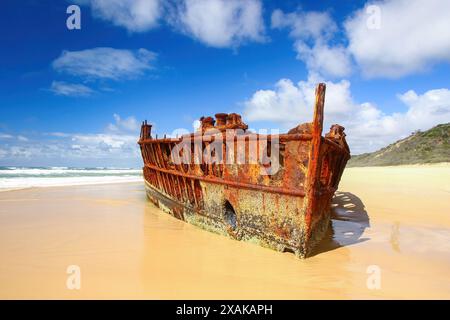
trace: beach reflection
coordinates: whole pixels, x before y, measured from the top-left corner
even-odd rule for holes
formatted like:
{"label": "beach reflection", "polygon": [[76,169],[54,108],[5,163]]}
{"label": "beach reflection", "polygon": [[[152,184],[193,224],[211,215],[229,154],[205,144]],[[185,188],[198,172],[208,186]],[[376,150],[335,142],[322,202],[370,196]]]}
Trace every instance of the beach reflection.
{"label": "beach reflection", "polygon": [[398,253],[400,253],[400,239],[399,241],[400,234],[399,230],[400,228],[400,224],[397,220],[392,226],[390,240],[391,245],[392,249]]}

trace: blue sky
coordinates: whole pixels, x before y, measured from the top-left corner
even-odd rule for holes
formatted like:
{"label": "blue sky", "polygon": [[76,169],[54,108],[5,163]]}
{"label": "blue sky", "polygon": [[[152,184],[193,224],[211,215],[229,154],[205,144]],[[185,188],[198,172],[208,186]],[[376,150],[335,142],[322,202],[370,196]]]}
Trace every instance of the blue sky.
{"label": "blue sky", "polygon": [[[449,2],[437,0],[427,2],[394,0],[378,1],[283,1],[235,0],[187,1],[129,0],[19,1],[2,1],[0,24],[0,165],[109,166],[140,166],[140,160],[136,141],[140,121],[147,119],[154,123],[158,134],[171,133],[178,128],[192,129],[192,122],[202,116],[222,112],[241,112],[251,128],[279,128],[284,131],[299,123],[309,121],[312,110],[312,93],[316,82],[327,82],[326,125],[337,122],[345,126],[353,153],[373,151],[418,129],[427,129],[436,124],[450,121],[450,37]],[[75,3],[81,8],[81,30],[68,30],[66,8]]]}

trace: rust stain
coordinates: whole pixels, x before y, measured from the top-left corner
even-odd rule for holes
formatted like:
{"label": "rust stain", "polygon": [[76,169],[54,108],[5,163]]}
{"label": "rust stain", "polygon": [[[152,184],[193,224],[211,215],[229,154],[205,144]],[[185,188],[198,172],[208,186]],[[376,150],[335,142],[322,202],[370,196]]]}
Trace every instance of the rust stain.
{"label": "rust stain", "polygon": [[[187,221],[212,231],[227,235],[235,239],[251,241],[276,250],[293,252],[300,257],[307,257],[325,234],[330,222],[330,204],[350,155],[343,127],[335,123],[326,135],[322,136],[326,84],[319,84],[316,89],[316,97],[313,122],[301,124],[284,134],[270,135],[257,134],[247,131],[248,127],[237,113],[219,113],[212,117],[200,117],[201,125],[197,132],[175,138],[152,138],[151,125],[143,121],[139,142],[144,163],[143,168],[147,194],[152,202],[179,219]],[[174,162],[174,156],[182,159],[181,163]],[[279,168],[274,173],[269,170],[274,167]]]}

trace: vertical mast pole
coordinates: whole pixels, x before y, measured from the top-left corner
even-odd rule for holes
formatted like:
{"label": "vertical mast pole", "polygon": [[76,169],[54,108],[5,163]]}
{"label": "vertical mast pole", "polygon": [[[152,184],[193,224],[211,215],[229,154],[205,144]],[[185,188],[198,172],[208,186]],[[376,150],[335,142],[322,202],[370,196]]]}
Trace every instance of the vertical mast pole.
{"label": "vertical mast pole", "polygon": [[305,220],[307,228],[306,240],[304,244],[304,252],[307,256],[310,247],[309,245],[311,236],[312,216],[317,213],[319,200],[320,175],[321,167],[320,150],[321,146],[323,125],[324,113],[324,105],[326,86],[324,83],[320,83],[316,88],[315,95],[315,101],[314,116],[312,126],[312,136],[308,168],[308,172],[306,190],[306,212]]}

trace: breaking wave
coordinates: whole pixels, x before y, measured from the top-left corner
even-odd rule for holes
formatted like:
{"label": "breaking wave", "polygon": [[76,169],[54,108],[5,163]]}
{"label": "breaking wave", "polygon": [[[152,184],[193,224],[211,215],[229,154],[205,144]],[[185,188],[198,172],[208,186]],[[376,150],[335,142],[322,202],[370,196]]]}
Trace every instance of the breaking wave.
{"label": "breaking wave", "polygon": [[83,185],[128,182],[142,181],[142,170],[130,168],[110,168],[106,167],[84,168],[58,167],[17,167],[10,166],[6,167],[0,167],[0,191],[15,189],[20,189],[34,187],[66,186],[69,185]]}

